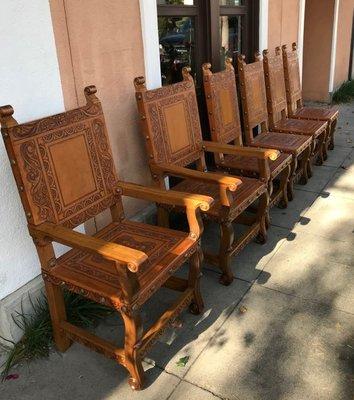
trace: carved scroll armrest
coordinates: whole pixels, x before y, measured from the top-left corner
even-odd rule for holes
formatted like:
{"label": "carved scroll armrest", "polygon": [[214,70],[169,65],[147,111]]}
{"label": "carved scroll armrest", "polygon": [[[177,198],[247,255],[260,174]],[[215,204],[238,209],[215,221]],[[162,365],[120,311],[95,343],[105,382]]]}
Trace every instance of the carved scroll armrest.
{"label": "carved scroll armrest", "polygon": [[144,252],[131,248],[110,242],[108,242],[102,239],[90,236],[74,231],[63,226],[57,225],[46,222],[36,226],[29,224],[29,230],[32,236],[39,239],[48,238],[48,239],[65,245],[92,253],[98,254],[107,259],[126,265],[131,272],[137,272],[140,266],[148,257]]}
{"label": "carved scroll armrest", "polygon": [[229,154],[238,155],[246,157],[255,157],[258,159],[269,159],[275,161],[279,157],[280,153],[278,150],[272,149],[265,149],[242,146],[238,146],[226,144],[222,144],[215,142],[203,141],[203,147],[205,151],[216,153],[216,152],[221,153]]}
{"label": "carved scroll armrest", "polygon": [[207,183],[215,184],[219,186],[220,196],[220,200],[223,206],[230,206],[232,201],[233,201],[230,192],[236,191],[237,187],[242,184],[242,181],[238,178],[225,175],[219,173],[203,172],[190,169],[178,166],[166,164],[160,163],[162,164],[151,164],[150,166],[153,172],[157,174],[168,175],[187,179],[191,179],[199,181],[203,181]]}
{"label": "carved scroll armrest", "polygon": [[[268,159],[275,161],[279,157],[280,153],[278,150],[272,149],[265,149],[248,147],[231,145],[225,144],[221,144],[213,142],[204,141],[203,146],[206,151],[213,152],[228,154],[232,154],[241,156],[246,157],[254,157],[258,159],[259,175],[262,180],[266,182],[270,179],[270,171]],[[247,170],[247,166],[245,169]]]}
{"label": "carved scroll armrest", "polygon": [[117,188],[121,193],[123,195],[165,204],[179,206],[183,206],[187,208],[197,209],[199,208],[203,211],[207,211],[214,201],[212,197],[201,195],[175,191],[171,190],[164,190],[157,188],[144,186],[132,183],[119,181],[117,187]]}
{"label": "carved scroll armrest", "polygon": [[203,228],[199,215],[199,209],[207,212],[214,201],[213,197],[170,190],[164,190],[157,188],[147,187],[132,183],[124,182],[118,182],[117,190],[123,195],[165,204],[185,207],[190,229],[190,235],[194,240],[198,239],[202,232]]}

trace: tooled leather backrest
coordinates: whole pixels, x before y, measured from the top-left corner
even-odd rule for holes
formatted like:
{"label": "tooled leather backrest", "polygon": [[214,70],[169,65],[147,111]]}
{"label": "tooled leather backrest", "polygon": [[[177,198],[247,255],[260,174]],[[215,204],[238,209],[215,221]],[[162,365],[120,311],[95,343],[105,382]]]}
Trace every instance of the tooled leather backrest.
{"label": "tooled leather backrest", "polygon": [[153,90],[147,90],[145,86],[145,81],[143,77],[135,78],[134,83],[136,90],[136,98],[142,124],[142,129],[150,161],[156,163],[168,163],[181,166],[185,166],[201,158],[202,152],[202,137],[195,88],[193,79],[185,67],[183,73],[184,81],[169,85]]}
{"label": "tooled leather backrest", "polygon": [[287,97],[288,111],[290,115],[294,113],[298,107],[302,107],[302,94],[300,77],[299,64],[296,43],[292,43],[292,51],[287,51],[287,46],[285,45],[282,46],[283,60],[284,71],[286,88]]}
{"label": "tooled leather backrest", "polygon": [[284,75],[283,62],[280,47],[276,47],[274,56],[269,56],[267,49],[263,51],[263,62],[265,75],[268,109],[270,126],[273,127],[278,121],[287,116],[287,104],[285,82]]}
{"label": "tooled leather backrest", "polygon": [[242,136],[235,78],[234,70],[231,59],[227,59],[225,64],[226,68],[223,72],[212,73],[210,64],[203,64],[203,74],[204,90],[206,98],[207,107],[212,140],[225,144],[232,142],[238,145],[242,145]]}
{"label": "tooled leather backrest", "polygon": [[256,59],[254,63],[246,64],[244,55],[239,55],[238,60],[238,66],[240,85],[241,97],[243,110],[246,144],[253,142],[253,128],[254,128],[260,125],[263,131],[268,131],[268,120],[267,103],[265,83],[264,77],[263,64],[259,54],[256,54]]}
{"label": "tooled leather backrest", "polygon": [[114,190],[117,182],[117,178],[107,135],[104,117],[101,104],[95,95],[96,89],[93,85],[84,89],[88,105],[67,112],[47,117],[29,123],[18,124],[12,116],[14,111],[11,106],[0,107],[0,114],[1,130],[28,222],[35,225],[45,222],[50,222],[64,225],[71,228],[77,226],[121,200]]}

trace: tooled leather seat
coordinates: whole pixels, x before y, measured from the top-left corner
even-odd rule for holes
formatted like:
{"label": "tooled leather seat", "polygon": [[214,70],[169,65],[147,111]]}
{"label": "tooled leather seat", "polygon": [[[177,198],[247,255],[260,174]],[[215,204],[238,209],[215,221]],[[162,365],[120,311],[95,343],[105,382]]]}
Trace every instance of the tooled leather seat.
{"label": "tooled leather seat", "polygon": [[322,122],[314,120],[307,120],[295,119],[285,118],[287,119],[282,119],[278,121],[274,124],[274,130],[280,132],[292,133],[296,134],[311,135],[315,138],[319,136],[325,131],[327,126],[326,122]]}
{"label": "tooled leather seat", "polygon": [[[237,191],[235,192],[231,192],[233,197],[233,201],[230,207],[230,214],[239,213],[243,211],[263,193],[267,191],[267,185],[259,180],[243,177],[238,177],[242,182]],[[209,184],[204,182],[186,179],[174,186],[172,190],[181,191],[188,191],[190,193],[194,193],[203,194],[207,193],[214,198],[214,203],[205,214],[214,219],[220,219],[221,213],[220,213],[222,206],[220,200],[219,189],[217,185]]]}
{"label": "tooled leather seat", "polygon": [[282,133],[274,132],[264,132],[254,137],[253,143],[248,144],[254,147],[267,147],[272,148],[296,155],[300,154],[306,147],[310,146],[312,141],[312,137]]}
{"label": "tooled leather seat", "polygon": [[[197,242],[190,239],[188,233],[145,224],[133,221],[125,220],[119,223],[113,222],[97,233],[94,237],[142,251],[149,257],[140,267],[137,276],[140,286],[136,301],[141,303],[162,285],[156,281],[164,280],[175,272],[174,265],[178,267],[187,249],[191,250],[197,246]],[[99,254],[91,254],[79,249],[72,249],[57,259],[56,266],[52,268],[49,276],[45,278],[63,286],[75,285],[79,287],[82,294],[87,290],[97,294],[97,301],[117,306],[122,304],[121,284],[113,265]]]}
{"label": "tooled leather seat", "polygon": [[[247,171],[252,172],[256,174],[259,173],[259,163],[257,158],[253,157],[244,157],[237,155],[224,155],[224,161],[219,165],[225,168],[235,169],[247,172]],[[286,165],[290,165],[292,158],[290,154],[283,153],[274,161],[269,160],[269,165],[271,177],[272,179],[278,175],[280,171],[284,169]]]}

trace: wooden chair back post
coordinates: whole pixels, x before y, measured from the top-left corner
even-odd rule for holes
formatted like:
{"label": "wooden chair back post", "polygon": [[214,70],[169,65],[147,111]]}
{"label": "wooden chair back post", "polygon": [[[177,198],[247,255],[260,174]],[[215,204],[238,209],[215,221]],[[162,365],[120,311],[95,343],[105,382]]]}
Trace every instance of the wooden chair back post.
{"label": "wooden chair back post", "polygon": [[[233,67],[231,58],[227,58],[225,64],[226,70],[212,74],[211,68],[211,64],[207,63],[202,66],[203,72],[204,92],[205,92],[211,136],[212,140],[224,144],[233,144],[242,146],[242,132],[241,128],[234,68]],[[216,163],[222,162],[224,158],[223,153],[215,153]]]}
{"label": "wooden chair back post", "polygon": [[267,99],[269,119],[269,124],[272,129],[279,120],[287,118],[287,103],[283,63],[280,46],[276,47],[274,56],[269,56],[268,50],[263,50],[263,62],[266,86]]}
{"label": "wooden chair back post", "polygon": [[[190,73],[190,69],[185,67],[182,72],[184,81],[152,90],[147,90],[145,84],[145,79],[142,77],[135,78],[134,83],[136,91],[136,98],[141,121],[142,131],[147,149],[150,165],[164,163],[184,167],[195,162],[198,170],[204,171],[206,167],[204,153],[202,146],[202,136],[197,103],[194,81]],[[153,178],[161,187],[165,187],[164,176],[157,176],[153,171]]]}
{"label": "wooden chair back post", "polygon": [[[18,124],[12,116],[14,111],[11,106],[0,107],[0,116],[1,130],[26,215],[29,224],[37,225],[45,222],[50,222],[72,228],[81,224],[106,209],[121,203],[121,197],[114,191],[118,181],[107,135],[104,117],[100,101],[95,95],[97,89],[93,86],[85,87],[85,93],[87,104],[80,108],[24,124]],[[118,207],[117,217],[123,218],[122,207]]]}
{"label": "wooden chair back post", "polygon": [[297,109],[303,107],[302,93],[300,77],[299,65],[296,42],[292,43],[292,50],[288,52],[286,44],[282,46],[283,61],[283,65],[285,78],[286,92],[287,96],[288,112],[290,117],[295,113]]}
{"label": "wooden chair back post", "polygon": [[243,111],[245,134],[246,144],[252,143],[254,139],[253,128],[260,126],[260,132],[268,132],[268,117],[266,91],[264,78],[263,63],[259,53],[255,53],[255,62],[248,64],[246,64],[244,55],[238,55],[238,67],[242,105]]}

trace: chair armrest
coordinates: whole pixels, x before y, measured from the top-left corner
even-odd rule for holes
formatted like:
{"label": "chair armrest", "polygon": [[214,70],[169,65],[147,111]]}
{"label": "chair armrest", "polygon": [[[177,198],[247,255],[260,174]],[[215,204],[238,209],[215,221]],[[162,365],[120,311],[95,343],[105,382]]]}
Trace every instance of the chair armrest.
{"label": "chair armrest", "polygon": [[279,157],[280,153],[278,150],[272,149],[267,149],[247,147],[226,144],[222,144],[215,142],[203,141],[203,149],[206,151],[216,153],[220,153],[233,154],[248,157],[255,157],[258,159],[268,159],[275,161]]}
{"label": "chair armrest", "polygon": [[92,253],[98,254],[107,259],[126,264],[128,268],[131,272],[137,272],[140,265],[149,258],[144,252],[131,248],[110,242],[108,242],[102,239],[86,235],[72,230],[63,226],[46,222],[36,226],[29,224],[29,230],[32,236],[36,238],[48,238],[53,241],[75,248],[83,250]]}
{"label": "chair armrest", "polygon": [[158,203],[169,204],[167,205],[183,206],[187,208],[197,209],[199,208],[203,211],[208,211],[214,201],[212,197],[201,195],[175,191],[171,190],[163,190],[158,188],[148,187],[132,183],[119,181],[116,189],[123,195],[136,198],[152,201]]}
{"label": "chair armrest", "polygon": [[219,186],[220,198],[221,204],[228,207],[230,206],[232,201],[232,196],[228,193],[236,191],[237,187],[242,184],[242,181],[238,178],[225,175],[219,173],[203,172],[190,169],[178,166],[167,164],[162,163],[158,164],[149,164],[152,172],[159,174],[169,175],[182,178],[188,179],[192,179],[218,185]]}
{"label": "chair armrest", "polygon": [[240,179],[219,173],[204,172],[190,169],[188,168],[172,165],[160,163],[161,164],[151,164],[152,170],[161,173],[187,179],[193,179],[206,182],[211,183],[222,185],[226,187],[231,191],[235,191],[242,182]]}

